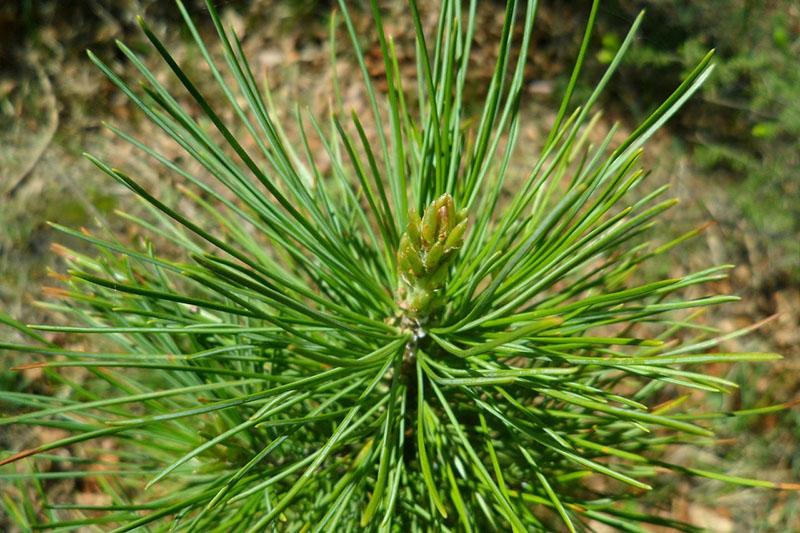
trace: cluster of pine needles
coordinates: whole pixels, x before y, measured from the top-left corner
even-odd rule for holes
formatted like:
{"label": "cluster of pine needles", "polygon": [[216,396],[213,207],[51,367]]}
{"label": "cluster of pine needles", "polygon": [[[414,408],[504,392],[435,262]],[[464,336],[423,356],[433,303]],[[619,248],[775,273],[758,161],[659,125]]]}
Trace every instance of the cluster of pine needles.
{"label": "cluster of pine needles", "polygon": [[[642,146],[700,86],[713,70],[709,53],[674,92],[620,143],[617,128],[597,137],[595,103],[635,38],[639,16],[585,102],[573,102],[599,4],[596,0],[553,126],[528,174],[507,183],[519,138],[536,2],[508,0],[493,74],[477,111],[464,103],[478,1],[441,0],[437,28],[427,35],[415,0],[407,4],[415,30],[417,80],[403,80],[395,49],[375,0],[371,4],[385,75],[385,91],[377,91],[345,1],[331,20],[332,31],[345,24],[371,113],[364,117],[343,110],[335,76],[330,115],[320,118],[298,109],[293,123],[280,120],[272,97],[244,56],[241,44],[207,2],[225,60],[215,58],[182,3],[177,4],[197,53],[223,97],[211,101],[143,20],[142,30],[186,93],[174,95],[131,47],[118,47],[141,77],[128,83],[91,52],[89,57],[146,117],[185,152],[183,160],[169,157],[120,127],[110,129],[183,183],[180,209],[121,170],[86,155],[101,171],[134,192],[147,212],[120,215],[153,239],[128,243],[106,232],[57,228],[94,248],[92,255],[60,247],[69,272],[44,306],[72,324],[27,326],[2,316],[28,342],[0,343],[2,350],[26,352],[67,395],[1,391],[2,424],[56,428],[69,436],[33,448],[2,453],[0,477],[10,489],[2,505],[21,528],[168,531],[487,531],[590,531],[598,524],[639,532],[649,523],[691,531],[694,527],[643,509],[636,501],[667,472],[765,488],[793,488],[667,461],[668,450],[713,445],[713,419],[783,409],[782,405],[731,413],[697,412],[686,401],[694,391],[729,393],[736,384],[702,371],[705,364],[777,359],[766,353],[719,353],[717,345],[745,331],[724,334],[696,321],[704,308],[735,299],[725,295],[684,296],[726,276],[727,265],[644,283],[639,269],[700,230],[660,242],[650,229],[676,201],[664,198],[666,186],[633,192],[647,177],[639,164]],[[47,483],[58,478],[94,478],[108,504],[48,502]],[[78,382],[64,367],[78,367],[89,377]],[[53,344],[49,331],[77,341]],[[39,471],[39,459],[57,464],[53,471]]]}

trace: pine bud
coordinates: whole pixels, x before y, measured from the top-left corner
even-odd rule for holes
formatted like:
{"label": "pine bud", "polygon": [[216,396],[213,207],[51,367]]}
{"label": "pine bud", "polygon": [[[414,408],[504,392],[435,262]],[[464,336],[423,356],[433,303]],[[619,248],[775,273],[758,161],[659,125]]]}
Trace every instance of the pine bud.
{"label": "pine bud", "polygon": [[424,244],[430,245],[433,241],[437,232],[437,210],[434,203],[425,209],[421,224],[421,236]]}
{"label": "pine bud", "polygon": [[412,208],[409,212],[408,217],[408,223],[406,233],[412,244],[417,247],[421,247],[421,224],[422,222],[419,215],[416,210]]}
{"label": "pine bud", "polygon": [[436,269],[439,264],[439,262],[442,258],[444,250],[444,246],[440,240],[433,245],[427,253],[425,259],[425,263],[424,263],[426,272],[431,272]]}
{"label": "pine bud", "polygon": [[407,230],[401,237],[397,254],[401,283],[397,293],[400,307],[414,318],[423,318],[430,314],[440,303],[440,299],[448,276],[450,264],[463,244],[467,224],[466,211],[456,211],[453,199],[449,194],[444,194],[432,202],[425,210],[421,218],[415,209],[409,210]]}
{"label": "pine bud", "polygon": [[448,236],[446,241],[444,247],[446,251],[452,250],[460,248],[463,244],[463,237],[466,229],[467,219],[463,220],[454,227]]}

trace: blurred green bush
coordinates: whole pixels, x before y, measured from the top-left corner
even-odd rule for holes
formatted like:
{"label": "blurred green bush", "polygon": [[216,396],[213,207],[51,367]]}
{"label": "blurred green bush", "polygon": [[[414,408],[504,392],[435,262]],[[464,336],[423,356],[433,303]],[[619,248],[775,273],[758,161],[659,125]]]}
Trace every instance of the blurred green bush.
{"label": "blurred green bush", "polygon": [[[641,35],[642,39],[627,58],[626,68],[615,82],[616,103],[636,117],[661,100],[667,92],[709,48],[717,49],[717,70],[707,82],[701,96],[690,103],[672,127],[706,178],[717,180],[728,192],[739,212],[729,214],[728,222],[753,234],[767,261],[759,266],[770,283],[800,282],[800,181],[797,174],[800,157],[800,5],[792,0],[759,1],[749,0],[729,0],[722,2],[688,2],[677,0],[655,0],[639,1],[616,0],[604,4],[600,14],[600,42],[599,62],[605,62],[620,42],[614,29],[620,27],[620,19],[632,19],[642,8],[647,11]],[[641,108],[632,108],[633,101]]]}

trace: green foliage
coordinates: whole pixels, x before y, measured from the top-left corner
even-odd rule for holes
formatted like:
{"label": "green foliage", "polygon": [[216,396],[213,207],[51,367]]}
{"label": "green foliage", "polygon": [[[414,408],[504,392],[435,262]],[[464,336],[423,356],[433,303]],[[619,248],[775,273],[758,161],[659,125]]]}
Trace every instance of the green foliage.
{"label": "green foliage", "polygon": [[[95,246],[97,257],[59,248],[70,268],[65,287],[48,291],[58,299],[42,305],[71,319],[73,326],[25,326],[3,318],[31,343],[2,343],[0,348],[37,354],[51,379],[65,386],[68,396],[3,391],[0,400],[19,409],[0,418],[0,425],[57,427],[69,436],[6,456],[0,464],[41,458],[61,464],[56,472],[4,470],[0,477],[42,500],[44,479],[92,477],[110,500],[108,504],[48,504],[40,512],[30,500],[5,497],[7,513],[24,526],[75,529],[86,526],[210,531],[315,530],[588,530],[597,522],[636,532],[647,522],[691,531],[693,527],[626,505],[664,470],[761,488],[780,486],[666,461],[664,451],[675,445],[703,446],[713,437],[708,418],[752,415],[781,406],[727,413],[698,413],[686,408],[687,391],[729,392],[735,384],[697,369],[705,364],[776,359],[769,353],[717,353],[714,348],[732,335],[694,323],[697,309],[735,299],[701,292],[703,284],[723,278],[727,265],[640,285],[633,281],[638,268],[697,232],[655,244],[643,238],[674,200],[661,200],[665,186],[635,200],[628,193],[646,178],[638,163],[643,143],[695,92],[712,71],[709,53],[629,137],[612,147],[615,130],[592,144],[592,108],[631,45],[641,17],[619,43],[606,71],[580,107],[571,100],[588,49],[596,3],[555,123],[531,172],[503,199],[509,165],[519,136],[526,58],[536,4],[508,1],[497,61],[480,116],[468,116],[462,106],[477,5],[444,0],[434,35],[426,38],[416,2],[409,3],[418,54],[417,98],[403,93],[394,42],[386,33],[375,1],[372,5],[389,92],[377,94],[346,4],[339,4],[364,81],[376,138],[371,140],[360,116],[335,107],[325,121],[298,111],[295,126],[303,142],[291,143],[267,90],[261,88],[236,38],[224,28],[211,2],[207,6],[222,45],[225,61],[216,63],[181,3],[178,7],[237,124],[222,120],[222,103],[209,101],[143,21],[144,33],[193,101],[190,112],[129,47],[119,49],[141,75],[140,83],[127,83],[94,54],[90,59],[203,170],[197,173],[114,126],[112,130],[186,182],[181,206],[167,204],[124,172],[87,155],[98,168],[138,195],[151,216],[120,215],[153,237],[130,246],[115,238],[58,226],[64,233]],[[100,339],[81,350],[47,340],[41,331]],[[77,367],[93,377],[87,387],[75,382],[66,368]],[[156,240],[182,251],[179,258],[157,253]],[[67,456],[49,453],[66,446],[79,453]],[[111,451],[96,444],[111,439]],[[698,295],[681,296],[691,286]]]}
{"label": "green foliage", "polygon": [[[717,50],[717,69],[704,88],[702,96],[690,104],[680,121],[695,162],[700,165],[708,179],[717,179],[729,192],[736,210],[724,224],[741,224],[741,215],[747,222],[747,231],[763,236],[767,242],[760,243],[768,257],[768,263],[757,266],[770,274],[799,281],[800,233],[797,169],[800,164],[800,71],[797,67],[800,50],[799,15],[795,2],[783,0],[771,3],[735,0],[725,5],[724,16],[720,16],[720,6],[713,3],[688,3],[675,0],[646,2],[648,15],[643,32],[647,37],[626,57],[626,79],[637,79],[637,84],[623,82],[615,86],[627,109],[636,109],[664,95],[666,80],[677,80],[694,66],[696,60],[712,47]],[[598,24],[604,34],[603,54],[620,18],[636,16],[635,9],[625,2],[613,2],[607,5]]]}

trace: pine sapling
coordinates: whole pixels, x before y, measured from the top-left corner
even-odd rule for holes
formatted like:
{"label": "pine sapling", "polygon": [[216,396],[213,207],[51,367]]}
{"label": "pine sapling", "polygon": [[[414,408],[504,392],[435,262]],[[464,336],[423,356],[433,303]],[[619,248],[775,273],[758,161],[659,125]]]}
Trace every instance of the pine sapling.
{"label": "pine sapling", "polygon": [[[667,452],[677,446],[702,447],[713,443],[713,419],[781,410],[785,404],[733,412],[701,412],[688,401],[691,391],[727,393],[737,385],[703,369],[706,364],[774,360],[775,353],[719,353],[719,344],[746,331],[724,333],[698,321],[702,309],[736,299],[711,293],[708,283],[725,278],[726,265],[650,282],[640,265],[657,260],[697,230],[663,242],[652,226],[676,202],[662,199],[667,187],[638,190],[647,175],[639,166],[643,144],[695,93],[713,69],[709,53],[670,96],[618,144],[615,127],[599,138],[595,104],[634,39],[640,16],[584,102],[573,102],[599,6],[595,0],[574,67],[551,128],[526,176],[510,176],[527,100],[525,73],[537,2],[507,1],[493,73],[477,111],[465,102],[478,1],[441,0],[436,30],[427,36],[415,0],[407,3],[417,52],[417,80],[406,80],[376,0],[370,2],[384,71],[385,93],[377,90],[346,2],[338,8],[363,82],[369,113],[360,115],[342,110],[334,38],[331,42],[334,105],[326,118],[299,111],[287,121],[245,56],[241,42],[222,22],[211,0],[206,4],[220,45],[211,51],[183,5],[176,3],[207,77],[200,85],[143,20],[143,32],[182,90],[171,90],[135,51],[120,42],[119,49],[140,78],[130,83],[90,52],[90,60],[186,155],[178,159],[117,125],[110,129],[181,183],[179,204],[91,155],[89,161],[140,199],[145,211],[120,213],[143,237],[132,244],[97,231],[56,228],[94,247],[91,254],[58,247],[69,269],[43,306],[68,319],[69,325],[25,325],[1,317],[29,342],[1,342],[1,349],[28,353],[58,393],[1,391],[2,425],[55,427],[68,436],[2,455],[2,479],[10,487],[3,505],[21,528],[207,531],[487,531],[591,531],[601,524],[633,532],[650,523],[692,532],[697,528],[636,505],[641,495],[663,481],[663,472],[708,478],[745,486],[788,489],[797,486],[737,477],[695,464],[674,464]],[[54,477],[94,479],[106,499],[103,504],[49,502],[45,480]],[[90,379],[76,383],[66,367],[82,368]],[[62,332],[68,342],[56,344],[45,332]],[[58,467],[41,472],[42,459]],[[206,96],[209,82],[219,97]]]}

